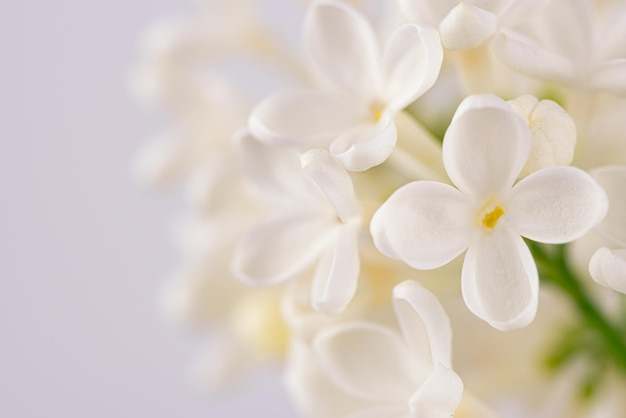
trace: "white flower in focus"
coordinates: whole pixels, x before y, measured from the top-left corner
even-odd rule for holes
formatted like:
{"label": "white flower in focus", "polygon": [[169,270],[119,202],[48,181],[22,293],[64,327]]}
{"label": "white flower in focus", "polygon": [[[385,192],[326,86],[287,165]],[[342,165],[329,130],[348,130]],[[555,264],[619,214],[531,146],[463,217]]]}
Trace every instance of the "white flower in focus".
{"label": "white flower in focus", "polygon": [[345,393],[369,403],[367,408],[352,416],[357,417],[451,417],[462,398],[463,384],[460,378],[451,368],[451,330],[448,318],[434,295],[414,282],[408,281],[396,286],[393,291],[395,312],[403,335],[387,327],[367,322],[355,322],[343,324],[321,332],[314,341],[313,348],[328,379]]}
{"label": "white flower in focus", "polygon": [[569,165],[573,161],[576,142],[576,127],[572,119],[567,112],[552,100],[540,100],[530,95],[524,95],[508,102],[515,112],[527,122],[531,136],[531,147],[528,159],[521,173],[522,177],[543,168],[562,165]]}
{"label": "white flower in focus", "polygon": [[468,0],[464,1],[452,0],[439,0],[435,1],[423,0],[399,0],[400,7],[413,22],[424,22],[439,28],[443,45],[448,49],[455,50],[465,50],[479,46],[488,40],[500,29],[511,26],[523,20],[542,0]]}
{"label": "white flower in focus", "polygon": [[249,127],[253,135],[268,144],[293,147],[303,150],[328,146],[331,154],[349,170],[362,171],[382,163],[393,151],[397,138],[394,116],[432,86],[437,78],[444,57],[437,30],[417,25],[403,25],[390,36],[383,51],[369,22],[347,3],[329,0],[319,0],[310,7],[305,24],[305,40],[314,68],[326,84],[316,90],[288,90],[274,94],[260,103],[250,116]]}
{"label": "white flower in focus", "polygon": [[243,237],[234,254],[232,265],[235,275],[245,283],[254,286],[265,286],[277,284],[295,277],[314,267],[311,302],[315,309],[329,313],[336,313],[342,311],[355,294],[359,272],[358,238],[362,222],[359,207],[349,175],[325,150],[310,150],[299,159],[297,154],[291,150],[271,147],[261,144],[248,134],[240,136],[242,166],[247,175],[271,206],[270,213],[250,229]]}
{"label": "white flower in focus", "polygon": [[590,261],[589,270],[592,278],[599,284],[626,294],[626,166],[610,166],[597,169],[592,172],[593,176],[606,191],[609,202],[608,214],[602,223],[598,226],[597,231],[611,242],[618,249],[610,249],[606,247],[602,247],[595,252]]}
{"label": "white flower in focus", "polygon": [[538,272],[533,258],[521,236],[543,243],[565,243],[579,238],[596,225],[606,213],[607,205],[605,193],[588,174],[574,167],[550,167],[535,172],[514,184],[526,162],[530,151],[530,133],[525,123],[506,102],[493,95],[473,95],[464,100],[459,107],[445,135],[443,146],[443,160],[447,172],[456,189],[446,184],[428,181],[412,182],[398,189],[376,212],[371,223],[371,231],[377,248],[390,257],[402,260],[416,269],[433,269],[448,263],[467,250],[462,271],[462,289],[465,302],[472,312],[496,328],[503,330],[527,326],[536,314],[538,295]]}

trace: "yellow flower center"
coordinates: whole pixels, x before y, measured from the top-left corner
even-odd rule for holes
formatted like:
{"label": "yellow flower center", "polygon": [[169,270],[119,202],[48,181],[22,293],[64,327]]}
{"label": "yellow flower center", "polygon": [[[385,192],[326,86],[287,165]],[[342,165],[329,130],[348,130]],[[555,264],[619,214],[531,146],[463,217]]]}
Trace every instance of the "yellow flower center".
{"label": "yellow flower center", "polygon": [[492,198],[486,202],[478,213],[478,217],[480,225],[489,231],[492,231],[495,227],[498,221],[502,216],[505,212],[505,210],[501,203],[494,198]]}
{"label": "yellow flower center", "polygon": [[383,103],[376,101],[370,105],[369,109],[373,118],[374,122],[379,122],[382,117],[385,109],[385,105]]}

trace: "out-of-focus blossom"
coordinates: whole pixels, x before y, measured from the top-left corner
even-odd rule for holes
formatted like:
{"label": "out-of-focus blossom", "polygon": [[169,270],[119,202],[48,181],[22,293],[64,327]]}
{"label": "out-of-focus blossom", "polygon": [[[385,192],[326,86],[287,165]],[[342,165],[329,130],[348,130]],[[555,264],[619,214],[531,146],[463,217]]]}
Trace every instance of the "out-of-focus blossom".
{"label": "out-of-focus blossom", "polygon": [[601,22],[593,2],[588,0],[549,0],[523,28],[503,32],[498,37],[495,44],[495,51],[500,58],[515,70],[545,80],[561,82],[577,89],[601,90],[619,94],[626,94],[626,7],[619,3],[614,7],[610,17]]}
{"label": "out-of-focus blossom", "polygon": [[608,239],[616,248],[612,249],[605,247],[599,248],[591,258],[589,268],[591,276],[597,283],[626,294],[626,166],[610,166],[596,169],[592,172],[593,176],[606,191],[609,201],[609,210],[605,219],[597,228],[598,232]]}
{"label": "out-of-focus blossom", "polygon": [[342,311],[355,294],[359,272],[359,262],[358,243],[361,226],[361,214],[350,177],[345,171],[325,150],[312,150],[303,155],[300,162],[296,153],[287,149],[275,149],[258,142],[247,133],[240,138],[244,169],[258,186],[265,198],[274,202],[270,213],[246,233],[234,255],[233,266],[235,274],[245,283],[253,285],[273,285],[294,278],[309,268],[315,267],[314,278],[312,282],[312,304],[316,309],[330,313]]}

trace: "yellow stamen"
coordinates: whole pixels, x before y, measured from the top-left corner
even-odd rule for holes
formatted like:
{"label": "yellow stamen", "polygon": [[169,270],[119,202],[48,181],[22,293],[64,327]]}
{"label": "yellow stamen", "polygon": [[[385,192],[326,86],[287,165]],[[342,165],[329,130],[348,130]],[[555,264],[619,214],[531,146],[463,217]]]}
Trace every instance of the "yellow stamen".
{"label": "yellow stamen", "polygon": [[490,230],[494,228],[498,220],[504,213],[504,209],[499,206],[495,206],[492,211],[485,214],[484,215],[481,222],[483,226]]}
{"label": "yellow stamen", "polygon": [[493,230],[497,224],[500,218],[504,215],[505,211],[505,207],[500,202],[497,198],[493,197],[488,200],[485,203],[482,207],[477,213],[476,218],[475,217],[477,223],[484,228],[489,231]]}

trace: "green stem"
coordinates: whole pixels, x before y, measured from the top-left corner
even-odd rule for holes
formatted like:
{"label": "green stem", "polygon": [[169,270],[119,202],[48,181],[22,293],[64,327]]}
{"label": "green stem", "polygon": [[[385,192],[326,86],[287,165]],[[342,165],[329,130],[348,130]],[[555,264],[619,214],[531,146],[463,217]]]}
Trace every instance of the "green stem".
{"label": "green stem", "polygon": [[567,262],[566,245],[557,245],[554,252],[548,252],[546,248],[540,244],[528,241],[529,247],[537,263],[541,279],[558,287],[568,294],[587,324],[598,333],[604,341],[615,362],[622,370],[626,373],[626,341],[621,333],[594,303],[588,295],[579,279],[569,266]]}

